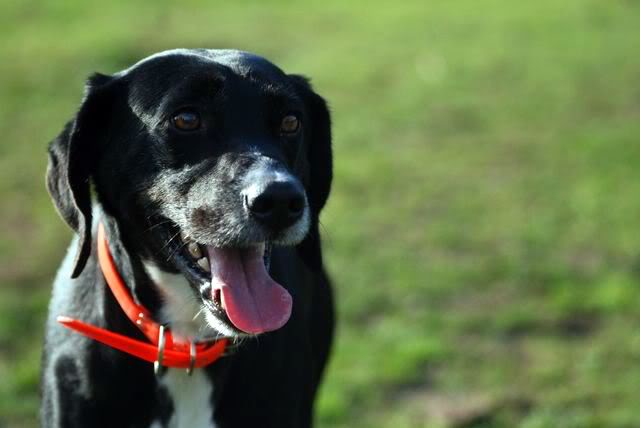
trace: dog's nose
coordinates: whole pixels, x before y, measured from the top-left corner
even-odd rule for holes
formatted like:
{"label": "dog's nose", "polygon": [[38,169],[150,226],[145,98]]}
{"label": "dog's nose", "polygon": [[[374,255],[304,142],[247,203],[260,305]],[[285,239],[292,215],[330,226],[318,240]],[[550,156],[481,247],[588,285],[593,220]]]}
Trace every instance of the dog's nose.
{"label": "dog's nose", "polygon": [[302,187],[299,182],[291,180],[285,181],[274,181],[263,187],[251,186],[245,193],[245,204],[248,211],[255,220],[275,231],[283,229],[293,224],[302,217],[305,207],[305,197]]}

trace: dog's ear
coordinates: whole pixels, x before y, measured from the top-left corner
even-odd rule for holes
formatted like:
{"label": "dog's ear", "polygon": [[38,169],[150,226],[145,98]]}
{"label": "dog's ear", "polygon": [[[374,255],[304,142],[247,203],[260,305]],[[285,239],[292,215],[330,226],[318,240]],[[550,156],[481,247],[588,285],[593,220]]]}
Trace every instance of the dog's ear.
{"label": "dog's ear", "polygon": [[322,270],[322,260],[318,227],[319,223],[319,215],[328,198],[331,187],[333,166],[331,143],[331,122],[329,110],[324,99],[314,92],[309,81],[306,77],[298,75],[289,75],[303,99],[309,120],[305,121],[303,127],[306,143],[306,152],[309,168],[307,176],[309,202],[312,214],[312,224],[308,235],[298,247],[301,256],[311,269]]}
{"label": "dog's ear", "polygon": [[330,114],[325,100],[314,92],[309,81],[306,77],[298,75],[290,75],[302,96],[309,119],[304,124],[305,139],[307,143],[307,155],[309,167],[309,202],[313,213],[317,216],[326,203],[331,188],[332,174],[331,124]]}
{"label": "dog's ear", "polygon": [[46,179],[47,188],[53,200],[58,212],[65,221],[80,237],[71,277],[76,278],[82,271],[91,252],[91,230],[92,224],[90,182],[90,178],[96,164],[100,139],[104,137],[104,131],[102,124],[106,122],[109,112],[109,95],[112,77],[94,73],[87,81],[84,98],[75,118],[68,122],[60,135],[51,142],[48,149],[49,160]]}

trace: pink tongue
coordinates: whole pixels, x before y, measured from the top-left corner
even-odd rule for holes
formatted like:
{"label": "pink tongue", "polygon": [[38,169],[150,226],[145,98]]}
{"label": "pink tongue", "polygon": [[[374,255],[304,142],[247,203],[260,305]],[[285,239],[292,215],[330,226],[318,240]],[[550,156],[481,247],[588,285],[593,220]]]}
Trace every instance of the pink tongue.
{"label": "pink tongue", "polygon": [[251,334],[256,334],[278,329],[284,325],[290,317],[292,305],[292,297],[282,286],[274,281],[267,273],[263,259],[263,247],[246,249],[215,248],[207,246],[212,276],[212,294],[215,289],[221,290],[222,304],[230,320],[238,329]]}

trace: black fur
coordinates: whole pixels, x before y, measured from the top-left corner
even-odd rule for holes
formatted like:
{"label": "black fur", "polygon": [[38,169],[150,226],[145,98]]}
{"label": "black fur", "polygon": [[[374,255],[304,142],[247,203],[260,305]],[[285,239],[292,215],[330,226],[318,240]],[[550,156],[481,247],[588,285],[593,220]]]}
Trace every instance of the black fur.
{"label": "black fur", "polygon": [[[211,421],[219,428],[259,426],[264,427],[309,427],[312,423],[313,402],[329,353],[333,329],[333,304],[329,281],[323,269],[317,220],[329,194],[332,176],[330,117],[324,100],[314,92],[305,77],[286,74],[263,58],[239,51],[181,50],[154,56],[110,77],[97,74],[90,78],[80,110],[49,147],[47,186],[60,215],[77,234],[74,259],[65,261],[57,276],[50,306],[43,356],[41,420],[46,427],[148,427],[154,422],[167,425],[174,411],[171,398],[153,373],[152,365],[90,340],[55,323],[56,315],[66,315],[145,341],[114,300],[97,265],[93,236],[98,219],[105,225],[114,258],[134,297],[157,316],[162,300],[142,263],[151,262],[166,272],[180,273],[188,279],[195,299],[211,292],[202,286],[201,275],[171,240],[180,230],[204,245],[240,247],[263,241],[273,242],[270,275],[292,293],[294,305],[290,320],[282,329],[243,341],[227,356],[203,370],[213,385]],[[308,204],[308,227],[294,231],[272,230],[250,220],[240,195],[266,172],[286,175],[303,186]],[[181,131],[171,124],[173,115],[185,108],[199,112],[202,126],[196,131]],[[282,116],[293,113],[301,119],[302,129],[297,135],[284,135],[278,130]],[[92,203],[91,186],[97,199]]]}

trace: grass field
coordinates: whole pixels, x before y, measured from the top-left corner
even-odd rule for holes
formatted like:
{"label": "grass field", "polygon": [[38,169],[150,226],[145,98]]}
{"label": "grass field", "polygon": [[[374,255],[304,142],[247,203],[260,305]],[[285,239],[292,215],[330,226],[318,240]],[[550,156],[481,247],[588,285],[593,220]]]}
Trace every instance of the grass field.
{"label": "grass field", "polygon": [[333,360],[319,400],[317,419],[319,427],[639,427],[640,419],[640,3],[632,0],[444,1],[367,2],[363,1],[273,2],[100,2],[1,0],[0,31],[3,59],[0,64],[0,231],[0,427],[36,426],[38,371],[43,320],[54,272],[70,235],[53,210],[44,188],[45,146],[73,113],[81,98],[83,80],[91,71],[114,72],[151,53],[171,47],[234,47],[261,53],[289,71],[310,74],[317,90],[330,100],[334,116],[335,186],[322,221],[327,262],[336,283],[340,322]]}

